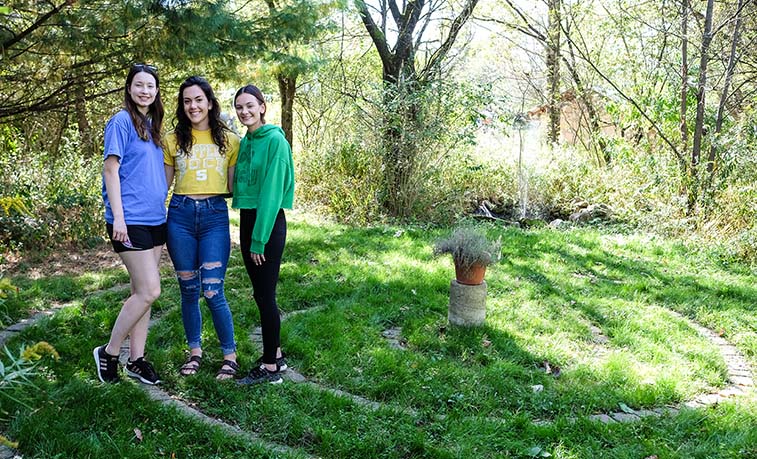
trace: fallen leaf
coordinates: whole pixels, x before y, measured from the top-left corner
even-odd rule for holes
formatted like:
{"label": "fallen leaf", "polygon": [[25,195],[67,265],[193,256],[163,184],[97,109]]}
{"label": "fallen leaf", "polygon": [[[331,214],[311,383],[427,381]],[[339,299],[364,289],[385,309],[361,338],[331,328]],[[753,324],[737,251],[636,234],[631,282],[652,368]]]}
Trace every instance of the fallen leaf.
{"label": "fallen leaf", "polygon": [[551,454],[542,448],[538,446],[533,447],[526,450],[526,454],[532,457],[551,457]]}
{"label": "fallen leaf", "polygon": [[635,414],[635,410],[632,409],[625,404],[623,403],[619,403],[618,405],[623,412],[629,414]]}
{"label": "fallen leaf", "polygon": [[139,428],[135,428],[133,429],[135,437],[139,442],[143,441],[143,438],[141,430]]}

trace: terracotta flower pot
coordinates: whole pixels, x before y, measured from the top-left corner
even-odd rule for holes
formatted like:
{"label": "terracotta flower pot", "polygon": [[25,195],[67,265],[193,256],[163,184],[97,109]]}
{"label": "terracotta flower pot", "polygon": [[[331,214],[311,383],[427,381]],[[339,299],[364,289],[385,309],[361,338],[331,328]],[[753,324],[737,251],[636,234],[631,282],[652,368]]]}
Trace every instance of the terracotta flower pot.
{"label": "terracotta flower pot", "polygon": [[466,285],[479,285],[483,283],[486,269],[486,266],[481,264],[475,263],[466,270],[457,264],[455,266],[456,279],[458,283]]}

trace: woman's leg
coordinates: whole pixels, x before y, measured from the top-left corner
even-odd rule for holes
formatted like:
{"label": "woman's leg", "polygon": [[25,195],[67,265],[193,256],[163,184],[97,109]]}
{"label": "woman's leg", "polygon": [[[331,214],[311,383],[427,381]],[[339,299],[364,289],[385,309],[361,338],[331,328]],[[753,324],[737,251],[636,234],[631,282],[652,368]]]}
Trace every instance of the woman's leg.
{"label": "woman's leg", "polygon": [[199,239],[197,207],[194,200],[176,195],[172,198],[169,208],[167,227],[167,246],[177,277],[180,288],[182,320],[189,349],[191,355],[202,356],[201,341],[202,318],[199,303],[201,285],[199,267]]}
{"label": "woman's leg", "polygon": [[240,214],[240,244],[243,258],[247,272],[253,286],[253,295],[260,312],[263,341],[263,355],[262,362],[270,367],[276,367],[276,357],[281,355],[280,346],[280,314],[276,300],[276,286],[279,276],[281,260],[286,240],[286,221],[283,210],[278,214],[269,242],[265,245],[264,253],[266,260],[262,265],[255,265],[252,261],[250,254],[251,236],[256,214],[254,210],[243,210]]}
{"label": "woman's leg", "polygon": [[[130,360],[134,361],[144,356],[146,343],[151,315],[151,306],[148,306],[147,310],[135,325],[130,333]],[[158,286],[160,283],[159,267],[163,246],[154,247],[151,251],[154,259],[155,265],[158,269],[157,278]]]}
{"label": "woman's leg", "polygon": [[225,359],[236,361],[236,344],[234,338],[234,328],[231,312],[224,291],[225,275],[230,254],[230,240],[228,214],[226,203],[222,198],[211,198],[203,218],[203,228],[200,235],[199,248],[200,273],[202,281],[203,294],[210,310],[214,325]]}
{"label": "woman's leg", "polygon": [[150,306],[160,295],[160,276],[158,267],[162,245],[149,250],[121,252],[119,255],[125,264],[131,280],[132,294],[124,303],[113,327],[110,339],[105,349],[108,354],[119,355],[120,347],[127,335],[131,335],[130,343],[132,359],[140,357],[144,354],[144,349],[149,321]]}

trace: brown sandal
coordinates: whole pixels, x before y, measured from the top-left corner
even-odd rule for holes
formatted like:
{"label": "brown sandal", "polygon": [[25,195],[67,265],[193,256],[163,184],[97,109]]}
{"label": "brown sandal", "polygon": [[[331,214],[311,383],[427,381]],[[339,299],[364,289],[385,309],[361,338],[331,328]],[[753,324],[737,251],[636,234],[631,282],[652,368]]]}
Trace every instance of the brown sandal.
{"label": "brown sandal", "polygon": [[[216,375],[216,380],[222,380],[233,379],[237,374],[240,368],[237,362],[229,360],[224,360],[221,367],[218,371]],[[229,368],[223,368],[227,366]]]}
{"label": "brown sandal", "polygon": [[183,376],[189,376],[197,374],[201,364],[202,357],[199,355],[191,355],[188,360],[184,363],[180,369],[180,374]]}

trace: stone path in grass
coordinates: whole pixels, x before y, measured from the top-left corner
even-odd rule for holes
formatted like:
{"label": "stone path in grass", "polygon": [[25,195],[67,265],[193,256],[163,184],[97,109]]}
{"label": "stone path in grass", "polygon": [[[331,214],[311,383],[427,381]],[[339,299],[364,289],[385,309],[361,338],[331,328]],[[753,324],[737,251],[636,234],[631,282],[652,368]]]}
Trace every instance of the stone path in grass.
{"label": "stone path in grass", "polygon": [[690,319],[672,310],[667,310],[671,315],[686,322],[701,335],[717,346],[726,364],[728,386],[714,392],[699,395],[693,399],[676,406],[662,407],[649,410],[632,410],[590,415],[589,419],[606,423],[619,422],[632,422],[648,416],[659,416],[669,414],[676,414],[682,408],[700,408],[715,405],[728,399],[737,396],[745,395],[755,389],[755,385],[751,366],[737,348],[715,333]]}
{"label": "stone path in grass", "polygon": [[[170,394],[158,386],[154,386],[143,384],[139,384],[140,388],[144,390],[150,398],[165,405],[174,407],[183,414],[210,426],[218,427],[226,433],[237,438],[241,438],[275,452],[293,454],[298,453],[304,457],[312,458],[315,457],[303,453],[303,452],[280,444],[267,441],[255,434],[244,430],[234,425],[208,415],[179,398]],[[122,345],[119,359],[122,365],[125,365],[129,357],[129,344],[128,339]],[[153,324],[160,319],[159,317],[150,322]]]}
{"label": "stone path in grass", "polygon": [[[678,313],[670,311],[672,315],[687,322],[695,330],[717,346],[726,364],[728,385],[718,391],[699,395],[693,399],[676,406],[668,406],[649,409],[621,411],[589,415],[588,419],[605,423],[637,421],[645,417],[677,414],[682,408],[699,408],[714,405],[732,397],[745,395],[755,389],[752,368],[737,348],[715,333]],[[297,383],[304,383],[316,388],[353,401],[358,405],[374,410],[387,409],[415,416],[417,411],[404,407],[398,407],[373,401],[357,395],[310,381],[290,366],[284,374],[284,379]],[[402,328],[393,328],[382,331],[382,335],[390,347],[402,350],[406,349],[406,341],[402,336]],[[592,326],[591,330],[595,347],[602,347],[610,341],[599,327]],[[257,326],[249,336],[262,352],[262,328]],[[286,314],[282,312],[281,321],[293,316],[322,308],[313,308]],[[551,421],[534,420],[534,424],[547,424]],[[484,418],[494,422],[502,422],[497,418]],[[445,415],[439,415],[437,419],[444,419]]]}
{"label": "stone path in grass", "polygon": [[[645,410],[632,410],[590,415],[588,419],[605,423],[622,422],[632,422],[651,416],[676,415],[681,409],[711,406],[733,397],[747,394],[755,389],[752,369],[749,363],[736,348],[714,332],[671,310],[671,315],[688,322],[692,328],[717,346],[727,366],[728,385],[719,391],[700,395],[689,401],[676,406],[668,406]],[[274,452],[297,454],[312,457],[299,450],[280,444],[264,440],[254,433],[249,432],[208,415],[177,397],[156,386],[140,385],[150,398],[166,405],[172,406],[185,415],[211,426],[218,427],[230,435],[248,440]],[[312,381],[291,367],[284,374],[285,380],[295,383],[308,385],[314,388],[352,401],[357,405],[373,410],[385,409],[413,416],[419,415],[414,409],[375,401]],[[54,314],[72,303],[66,303],[51,307],[0,331],[0,346],[21,331]],[[400,328],[392,328],[383,331],[382,335],[390,347],[403,350],[407,347]],[[597,326],[592,329],[596,346],[604,346],[608,340]],[[87,297],[130,288],[128,284],[119,284],[108,289],[90,293]],[[262,337],[261,330],[258,326],[250,335],[251,340],[262,350]],[[299,314],[315,312],[324,308],[317,307],[281,315],[282,321]],[[0,450],[0,459],[16,457],[12,449],[2,446]],[[128,359],[128,340],[122,348],[122,360]],[[487,417],[482,419],[494,422],[503,422],[501,418]],[[547,424],[552,421],[534,420],[534,424]],[[447,416],[441,415],[435,418],[442,421]],[[157,317],[150,321],[152,325],[161,318]]]}
{"label": "stone path in grass", "polygon": [[[0,332],[0,348],[2,348],[8,340],[17,335],[24,330],[34,325],[43,319],[52,316],[58,311],[75,303],[71,302],[55,304],[44,310],[37,312],[31,316],[16,323],[8,327]],[[117,284],[107,289],[94,291],[86,295],[83,299],[85,299],[117,291],[126,290],[130,288],[129,284]]]}
{"label": "stone path in grass", "polygon": [[[284,445],[267,441],[252,433],[218,419],[214,418],[191,406],[186,402],[156,386],[138,384],[147,393],[150,398],[165,405],[172,406],[185,415],[200,421],[207,425],[217,427],[232,436],[244,439],[261,446],[271,451],[282,453],[298,454],[303,457],[310,458],[315,457]],[[73,302],[57,304],[50,308],[39,312],[30,317],[10,326],[4,330],[0,331],[0,348],[8,340],[22,331],[34,325],[44,318],[52,316],[61,309],[70,306]],[[110,288],[93,292],[84,297],[89,298],[117,291],[129,291],[130,284],[119,284]],[[11,459],[19,457],[13,449],[6,446],[0,445],[0,459]],[[125,365],[129,357],[129,339],[127,338],[122,345],[119,357],[121,364]],[[150,328],[162,318],[162,314],[151,317]]]}
{"label": "stone path in grass", "polygon": [[214,418],[191,406],[182,400],[177,398],[161,389],[157,386],[152,386],[140,384],[143,390],[147,393],[150,398],[163,404],[174,407],[183,414],[210,426],[214,426],[219,428],[229,435],[246,440],[274,452],[281,453],[298,454],[303,457],[310,458],[315,458],[315,456],[308,455],[301,450],[294,449],[280,444],[267,441],[252,433],[218,419]]}
{"label": "stone path in grass", "polygon": [[[36,324],[42,320],[53,315],[60,310],[73,304],[73,302],[55,304],[49,308],[38,312],[27,318],[23,319],[1,331],[0,332],[0,348],[4,347],[7,341],[16,336],[24,330]],[[118,284],[106,289],[92,292],[84,297],[88,298],[117,291],[129,289],[129,284]],[[21,456],[16,454],[15,450],[0,444],[0,459],[8,459],[21,458]]]}

